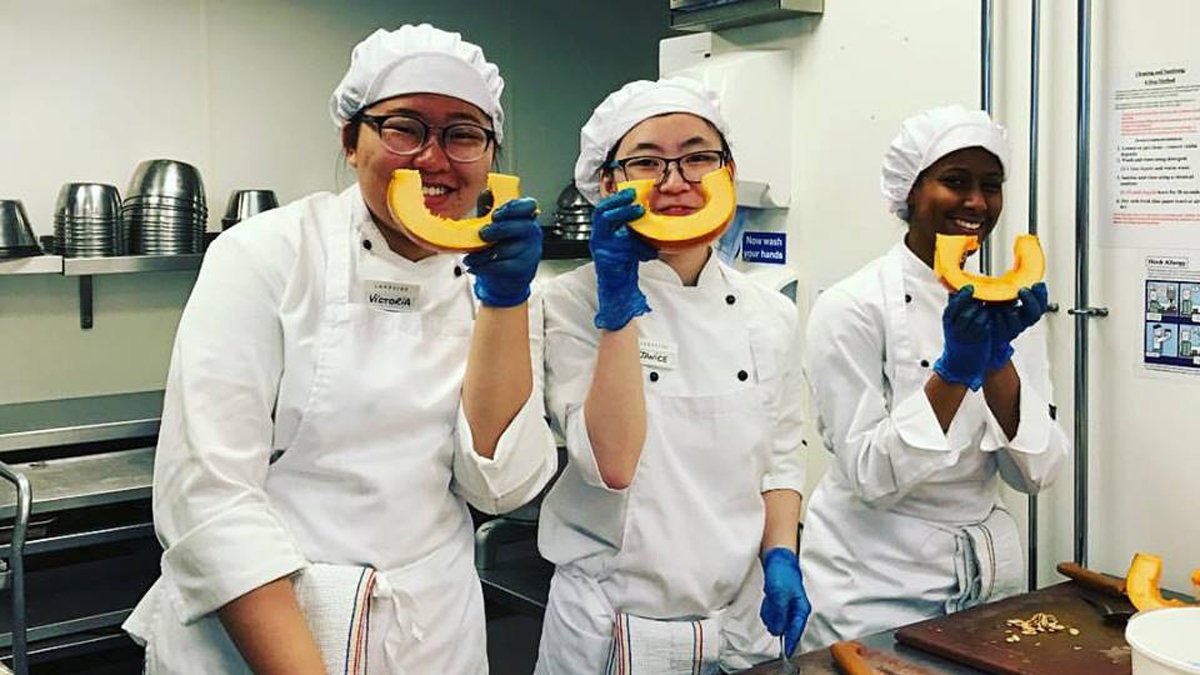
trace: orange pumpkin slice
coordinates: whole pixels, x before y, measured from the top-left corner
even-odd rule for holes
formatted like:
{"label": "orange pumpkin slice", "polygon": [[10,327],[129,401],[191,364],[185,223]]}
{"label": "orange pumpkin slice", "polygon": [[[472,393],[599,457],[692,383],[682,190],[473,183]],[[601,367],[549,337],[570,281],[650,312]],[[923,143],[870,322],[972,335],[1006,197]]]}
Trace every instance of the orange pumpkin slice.
{"label": "orange pumpkin slice", "polygon": [[736,209],[736,193],[731,172],[727,166],[702,176],[700,186],[707,202],[702,208],[686,216],[670,216],[651,212],[647,199],[657,180],[638,180],[621,182],[617,186],[618,190],[632,188],[636,191],[636,201],[646,209],[643,216],[629,223],[632,230],[657,248],[674,249],[684,248],[709,242],[719,237],[733,217]]}
{"label": "orange pumpkin slice", "polygon": [[492,222],[491,216],[497,208],[506,202],[519,198],[519,177],[489,172],[487,185],[493,196],[493,207],[488,213],[478,217],[455,220],[439,216],[428,211],[425,207],[420,172],[408,169],[399,169],[394,171],[388,187],[388,207],[393,217],[419,245],[433,250],[451,252],[480,250],[490,245],[479,238],[478,231]]}
{"label": "orange pumpkin slice", "polygon": [[937,234],[934,261],[934,272],[950,290],[956,291],[967,285],[974,286],[973,297],[983,301],[1006,301],[1016,299],[1021,288],[1029,287],[1043,278],[1045,271],[1045,261],[1038,237],[1034,235],[1019,235],[1014,244],[1014,267],[1001,276],[993,277],[966,272],[962,268],[966,255],[980,248],[978,238],[972,235],[951,235]]}
{"label": "orange pumpkin slice", "polygon": [[[1159,585],[1162,569],[1162,559],[1157,555],[1138,553],[1134,557],[1126,577],[1126,591],[1133,605],[1140,611],[1170,607],[1179,607],[1192,605],[1176,599],[1167,599],[1162,596]],[[1193,573],[1193,582],[1197,581],[1200,569]]]}

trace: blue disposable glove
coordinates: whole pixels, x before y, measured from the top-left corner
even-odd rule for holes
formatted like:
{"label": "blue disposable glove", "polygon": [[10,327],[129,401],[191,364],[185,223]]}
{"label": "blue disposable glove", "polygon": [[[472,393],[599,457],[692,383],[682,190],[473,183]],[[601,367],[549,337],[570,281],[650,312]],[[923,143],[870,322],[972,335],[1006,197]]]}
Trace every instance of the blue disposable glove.
{"label": "blue disposable glove", "polygon": [[991,353],[987,367],[989,371],[998,370],[1008,363],[1013,353],[1011,342],[1022,332],[1036,323],[1045,312],[1048,305],[1048,293],[1046,285],[1041,281],[1028,288],[1019,289],[1017,301],[1002,303],[989,303],[988,310],[991,315]]}
{"label": "blue disposable glove", "polygon": [[954,384],[962,384],[976,391],[982,386],[985,368],[991,357],[991,317],[984,302],[972,298],[973,286],[967,285],[952,295],[943,313],[944,350],[941,356],[934,365],[933,369],[944,381]]}
{"label": "blue disposable glove", "polygon": [[764,576],[764,598],[760,611],[760,617],[771,635],[783,635],[786,654],[790,657],[796,649],[811,612],[811,607],[805,591],[797,554],[789,548],[777,547],[766,551],[762,557]]}
{"label": "blue disposable glove", "polygon": [[526,301],[530,294],[530,284],[535,276],[542,252],[542,229],[536,219],[537,203],[532,197],[507,201],[492,213],[492,223],[479,230],[479,237],[492,245],[487,248],[467,255],[464,260],[469,272],[475,275],[474,289],[476,295],[486,307],[513,307]]}
{"label": "blue disposable glove", "polygon": [[640,263],[657,257],[657,251],[651,246],[634,236],[626,224],[642,216],[644,212],[642,205],[634,203],[635,193],[633,189],[626,189],[609,196],[599,202],[592,214],[592,228],[589,245],[595,266],[598,295],[598,310],[594,321],[596,328],[612,331],[619,330],[634,318],[650,311],[645,297],[638,286],[638,267]]}

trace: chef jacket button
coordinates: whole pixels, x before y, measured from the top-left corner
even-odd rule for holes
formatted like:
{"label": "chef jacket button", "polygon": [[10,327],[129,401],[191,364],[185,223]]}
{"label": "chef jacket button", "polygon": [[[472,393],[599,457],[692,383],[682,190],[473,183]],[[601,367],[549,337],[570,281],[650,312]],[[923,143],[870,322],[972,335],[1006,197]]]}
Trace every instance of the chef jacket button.
{"label": "chef jacket button", "polygon": [[739,370],[737,374],[738,381],[745,381],[749,378],[748,373],[744,370]]}
{"label": "chef jacket button", "polygon": [[912,298],[911,294],[910,294],[905,293],[905,301],[906,303],[910,303],[912,302]]}
{"label": "chef jacket button", "polygon": [[649,373],[649,378],[651,382],[657,382],[659,378],[659,374],[653,371]]}
{"label": "chef jacket button", "polygon": [[362,242],[362,246],[367,250],[371,250],[372,248],[372,242],[368,239],[364,239]]}
{"label": "chef jacket button", "polygon": [[456,278],[461,277],[463,273],[463,271],[460,266],[456,265],[453,269],[453,273]]}
{"label": "chef jacket button", "polygon": [[921,367],[926,368],[928,368],[930,365],[929,361],[923,358],[920,362]]}
{"label": "chef jacket button", "polygon": [[730,294],[725,297],[725,300],[728,305],[732,305],[736,303],[736,298],[734,295]]}

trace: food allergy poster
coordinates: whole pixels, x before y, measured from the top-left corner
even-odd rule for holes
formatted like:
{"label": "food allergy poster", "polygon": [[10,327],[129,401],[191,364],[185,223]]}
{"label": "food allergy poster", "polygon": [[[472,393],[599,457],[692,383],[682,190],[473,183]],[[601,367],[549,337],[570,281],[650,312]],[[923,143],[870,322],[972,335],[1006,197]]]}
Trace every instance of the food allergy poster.
{"label": "food allergy poster", "polygon": [[1168,63],[1149,66],[1121,68],[1109,84],[1107,128],[1098,147],[1104,148],[1104,216],[1108,219],[1102,240],[1106,245],[1148,248],[1183,248],[1200,249],[1200,63]]}
{"label": "food allergy poster", "polygon": [[1143,286],[1143,320],[1142,324],[1143,364],[1147,370],[1162,371],[1200,375],[1200,273],[1191,256],[1173,255],[1147,255],[1146,260],[1146,274]]}

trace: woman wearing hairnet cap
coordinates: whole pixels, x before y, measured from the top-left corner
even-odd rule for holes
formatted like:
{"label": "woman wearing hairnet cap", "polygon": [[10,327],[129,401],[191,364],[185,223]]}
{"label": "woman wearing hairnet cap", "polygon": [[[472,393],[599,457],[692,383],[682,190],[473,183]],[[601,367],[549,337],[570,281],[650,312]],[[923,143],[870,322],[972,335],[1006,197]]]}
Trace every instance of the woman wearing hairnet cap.
{"label": "woman wearing hairnet cap", "polygon": [[721,263],[708,243],[658,251],[632,233],[626,224],[644,213],[630,190],[617,191],[617,183],[630,179],[654,179],[647,206],[656,213],[682,217],[706,204],[698,183],[703,175],[733,162],[716,96],[695,81],[679,78],[630,83],[603,101],[583,129],[575,183],[596,206],[590,245],[595,262],[557,278],[545,289],[547,398],[552,421],[565,436],[570,462],[542,505],[539,539],[541,554],[557,565],[545,616],[537,672],[550,675],[615,672],[712,673],[777,658],[783,645],[768,634],[785,635],[789,650],[797,643],[809,610],[795,552],[803,472],[801,457],[801,385],[796,311],[784,298]]}
{"label": "woman wearing hairnet cap", "polygon": [[970,286],[950,296],[931,270],[937,233],[988,237],[1000,214],[1009,153],[1003,130],[983,113],[956,106],[932,109],[908,119],[884,156],[882,189],[892,208],[907,224],[907,234],[888,253],[821,294],[808,319],[805,362],[818,413],[818,428],[835,461],[816,489],[807,512],[800,555],[814,609],[802,645],[810,649],[948,613],[1024,590],[1022,553],[1015,522],[999,500],[1000,479],[1022,492],[1034,493],[1050,483],[1067,455],[1067,438],[1050,415],[1050,388],[1045,340],[1038,322],[1047,304],[1044,284],[1021,290],[1020,303],[983,303],[972,298]]}
{"label": "woman wearing hairnet cap", "polygon": [[540,304],[528,301],[542,242],[531,199],[508,203],[480,235],[494,245],[465,259],[424,250],[388,212],[386,192],[393,169],[419,170],[426,209],[442,217],[461,218],[473,211],[502,136],[501,77],[477,46],[425,24],[374,33],[355,48],[350,68],[332,96],[332,114],[358,183],[340,194],[318,193],[251,219],[213,242],[177,331],[155,466],[154,500],[156,528],[165,546],[161,577],[125,625],[146,648],[147,673],[432,673],[474,675],[487,672],[483,602],[473,562],[473,527],[467,503],[492,514],[513,509],[535,496],[556,470],[553,440],[542,416],[540,335]]}

